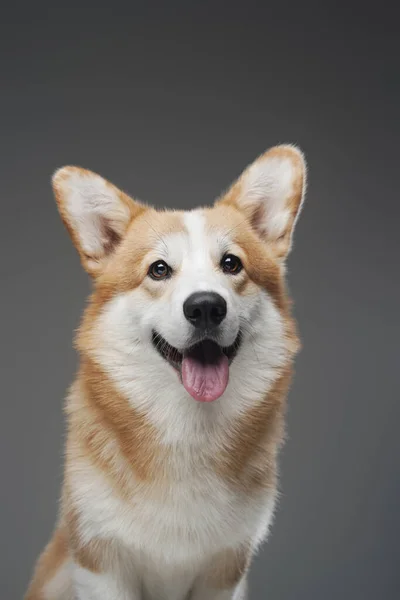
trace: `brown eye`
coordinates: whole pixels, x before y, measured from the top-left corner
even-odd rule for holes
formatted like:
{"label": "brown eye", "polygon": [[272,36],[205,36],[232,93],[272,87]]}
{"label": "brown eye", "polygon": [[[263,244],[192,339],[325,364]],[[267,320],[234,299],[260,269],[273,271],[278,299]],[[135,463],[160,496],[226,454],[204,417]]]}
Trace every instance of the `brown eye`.
{"label": "brown eye", "polygon": [[152,279],[157,280],[161,280],[170,277],[172,270],[169,266],[165,261],[160,260],[155,262],[151,265],[149,269],[148,274]]}
{"label": "brown eye", "polygon": [[221,263],[221,267],[225,273],[234,274],[238,274],[242,270],[243,266],[241,260],[236,256],[232,254],[228,254],[223,257]]}

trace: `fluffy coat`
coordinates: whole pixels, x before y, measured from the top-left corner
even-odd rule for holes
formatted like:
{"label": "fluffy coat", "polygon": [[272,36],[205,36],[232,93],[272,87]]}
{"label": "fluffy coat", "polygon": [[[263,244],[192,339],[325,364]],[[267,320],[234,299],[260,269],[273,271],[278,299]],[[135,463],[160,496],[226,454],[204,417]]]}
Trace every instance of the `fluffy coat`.
{"label": "fluffy coat", "polygon": [[[54,174],[53,185],[60,214],[80,255],[83,266],[93,278],[93,290],[75,341],[80,357],[80,368],[66,400],[67,434],[64,480],[59,518],[52,538],[39,560],[25,600],[244,600],[247,596],[247,575],[253,554],[267,534],[274,511],[277,486],[277,455],[283,439],[285,403],[292,372],[292,363],[299,345],[285,284],[285,263],[305,191],[305,163],[302,153],[293,146],[276,146],[258,158],[213,206],[187,212],[158,211],[131,198],[97,174],[75,167],[64,167]],[[193,332],[181,309],[190,293],[209,289],[223,297],[228,310],[217,336],[221,348],[232,345],[240,332],[241,344],[229,368],[229,382],[221,397],[213,402],[198,402],[187,393],[180,376],[154,343],[154,332],[183,353]],[[149,276],[149,266],[160,259],[170,267],[171,276],[160,282]],[[243,267],[238,274],[223,272],[221,259],[228,254],[238,256]]]}

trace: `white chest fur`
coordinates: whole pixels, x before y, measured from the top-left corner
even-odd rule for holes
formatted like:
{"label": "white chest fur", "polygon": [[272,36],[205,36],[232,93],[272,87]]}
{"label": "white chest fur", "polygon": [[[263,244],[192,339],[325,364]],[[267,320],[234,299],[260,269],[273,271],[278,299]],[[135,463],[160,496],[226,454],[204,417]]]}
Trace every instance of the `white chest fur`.
{"label": "white chest fur", "polygon": [[72,481],[74,490],[72,499],[80,513],[88,516],[81,534],[85,541],[99,537],[119,540],[135,554],[142,553],[158,563],[173,565],[199,562],[224,549],[238,547],[241,543],[251,541],[256,542],[269,523],[273,509],[275,495],[271,492],[261,492],[251,495],[226,483],[214,473],[199,464],[190,475],[185,476],[186,469],[182,469],[183,478],[162,485],[132,481],[132,501],[121,498],[102,473],[94,471],[92,466],[83,462],[74,471]]}

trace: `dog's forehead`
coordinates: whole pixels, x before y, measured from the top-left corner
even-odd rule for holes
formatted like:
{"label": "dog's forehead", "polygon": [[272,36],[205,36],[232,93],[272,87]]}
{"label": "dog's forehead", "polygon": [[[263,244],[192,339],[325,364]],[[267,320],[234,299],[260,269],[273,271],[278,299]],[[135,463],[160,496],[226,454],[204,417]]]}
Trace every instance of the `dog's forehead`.
{"label": "dog's forehead", "polygon": [[171,266],[175,267],[189,261],[194,261],[205,260],[215,245],[215,241],[207,230],[204,216],[201,211],[195,211],[191,212],[184,212],[180,214],[181,226],[179,230],[164,230],[155,241],[154,254],[161,258],[166,260]]}
{"label": "dog's forehead", "polygon": [[227,210],[214,208],[206,209],[197,209],[190,211],[175,213],[179,219],[180,227],[169,230],[163,227],[163,232],[158,239],[157,248],[160,252],[174,255],[182,257],[195,255],[202,256],[207,254],[212,255],[219,255],[227,250],[232,240],[231,232],[237,227],[238,222]]}

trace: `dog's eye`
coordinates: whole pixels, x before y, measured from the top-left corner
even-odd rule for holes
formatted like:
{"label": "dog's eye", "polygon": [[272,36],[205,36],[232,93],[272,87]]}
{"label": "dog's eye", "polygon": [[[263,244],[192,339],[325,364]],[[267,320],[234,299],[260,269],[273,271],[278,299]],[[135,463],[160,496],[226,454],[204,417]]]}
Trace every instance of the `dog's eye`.
{"label": "dog's eye", "polygon": [[221,267],[225,273],[234,274],[238,274],[242,270],[243,266],[241,260],[236,256],[232,254],[228,254],[223,257],[221,263]]}
{"label": "dog's eye", "polygon": [[166,262],[162,260],[158,260],[152,264],[149,268],[148,274],[151,278],[155,280],[159,280],[168,278],[172,274],[172,270]]}

